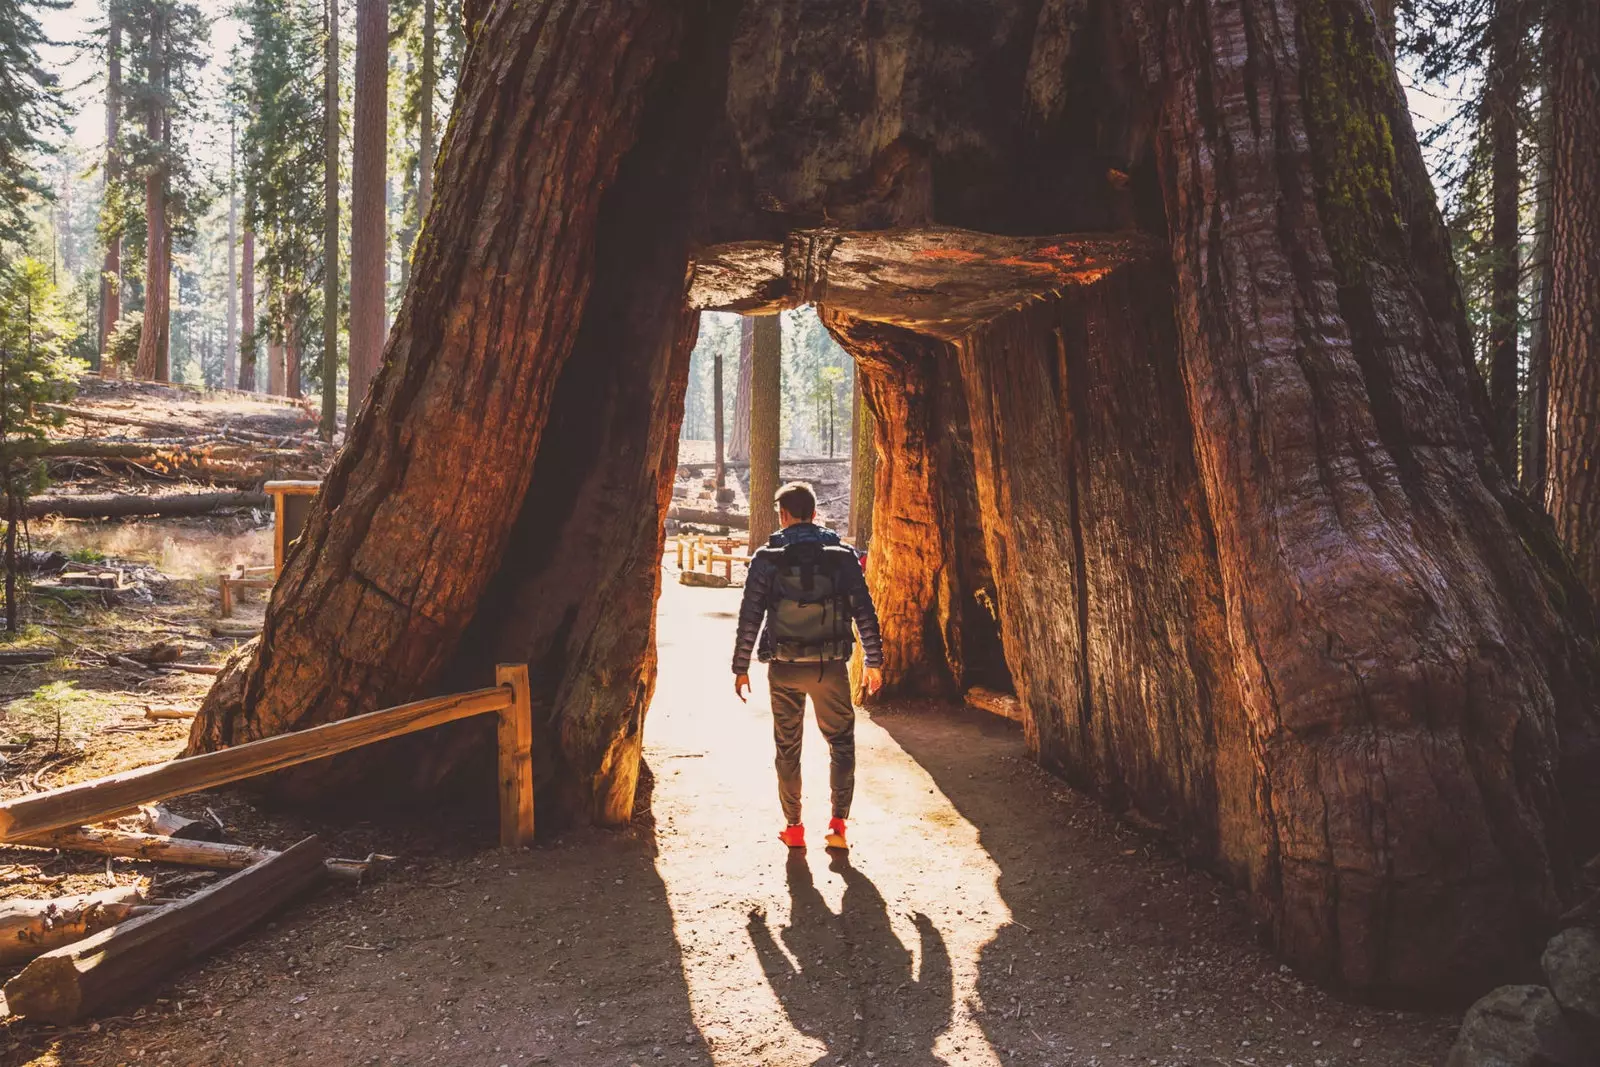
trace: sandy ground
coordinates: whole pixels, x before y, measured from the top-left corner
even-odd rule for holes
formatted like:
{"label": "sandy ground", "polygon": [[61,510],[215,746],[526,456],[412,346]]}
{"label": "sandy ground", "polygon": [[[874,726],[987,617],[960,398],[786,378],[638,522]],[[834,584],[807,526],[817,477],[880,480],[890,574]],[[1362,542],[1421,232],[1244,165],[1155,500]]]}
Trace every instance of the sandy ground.
{"label": "sandy ground", "polygon": [[1264,953],[1233,895],[1031,766],[1011,724],[957,708],[904,708],[860,716],[860,773],[849,860],[824,852],[826,751],[813,727],[807,737],[809,852],[790,854],[774,840],[778,821],[763,677],[749,706],[733,697],[727,662],[738,592],[666,586],[660,605],[661,678],[646,730],[656,824],[619,833],[587,832],[519,854],[492,851],[492,824],[452,828],[446,837],[395,842],[393,829],[365,829],[373,847],[407,853],[400,867],[379,885],[326,890],[124,1014],[66,1032],[14,1022],[0,1037],[7,1064],[222,1064],[677,1065],[1198,1065],[1306,1067],[1440,1064],[1456,1020],[1352,1007],[1304,985]]}

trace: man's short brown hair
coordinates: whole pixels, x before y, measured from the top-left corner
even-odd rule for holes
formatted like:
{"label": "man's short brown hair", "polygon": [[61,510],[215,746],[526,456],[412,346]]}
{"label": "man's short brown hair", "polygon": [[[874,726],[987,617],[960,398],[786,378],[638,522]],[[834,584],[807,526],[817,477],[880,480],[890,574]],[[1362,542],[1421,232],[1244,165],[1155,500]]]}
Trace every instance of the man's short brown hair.
{"label": "man's short brown hair", "polygon": [[796,481],[785,484],[776,492],[775,501],[780,508],[796,520],[807,522],[814,518],[816,510],[816,497],[813,488],[809,483]]}

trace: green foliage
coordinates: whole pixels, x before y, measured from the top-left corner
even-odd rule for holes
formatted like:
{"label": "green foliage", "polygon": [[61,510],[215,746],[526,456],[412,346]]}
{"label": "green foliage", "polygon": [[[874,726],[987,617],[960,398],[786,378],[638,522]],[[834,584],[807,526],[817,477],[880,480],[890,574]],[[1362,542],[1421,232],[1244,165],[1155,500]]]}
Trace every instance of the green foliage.
{"label": "green foliage", "polygon": [[242,146],[246,225],[256,231],[259,255],[258,278],[273,295],[257,328],[268,339],[298,338],[302,373],[318,366],[321,348],[324,198],[323,189],[325,146],[322,78],[324,69],[320,5],[287,4],[279,0],[246,0],[237,10],[245,25],[245,61],[238,88],[244,115]]}
{"label": "green foliage", "polygon": [[23,241],[28,231],[28,204],[35,199],[49,196],[35,170],[33,156],[48,147],[48,135],[62,128],[62,113],[55,76],[43,68],[38,50],[46,41],[34,11],[68,6],[61,0],[0,0],[0,248]]}
{"label": "green foliage", "polygon": [[0,455],[4,460],[5,477],[12,478],[17,472],[16,464],[32,465],[34,461],[15,458],[11,449],[18,441],[43,439],[49,427],[60,425],[63,416],[38,410],[36,404],[61,402],[71,397],[77,379],[85,367],[66,353],[77,329],[64,313],[60,296],[50,279],[50,270],[36,260],[27,259],[7,264],[0,262],[0,436]]}
{"label": "green foliage", "polygon": [[136,359],[143,325],[143,313],[139,311],[129,311],[119,318],[108,341],[105,356],[106,369],[123,368],[130,373]]}
{"label": "green foliage", "polygon": [[69,559],[79,563],[98,564],[103,563],[107,557],[103,552],[91,546],[83,546],[74,549],[67,553]]}

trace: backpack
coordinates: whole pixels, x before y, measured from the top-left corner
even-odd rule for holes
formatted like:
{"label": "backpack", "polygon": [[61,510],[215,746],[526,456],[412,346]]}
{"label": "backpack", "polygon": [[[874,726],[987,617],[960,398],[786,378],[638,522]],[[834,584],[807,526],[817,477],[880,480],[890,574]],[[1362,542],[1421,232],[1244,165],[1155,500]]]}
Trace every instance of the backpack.
{"label": "backpack", "polygon": [[785,546],[778,553],[773,605],[769,617],[774,659],[781,661],[824,661],[848,659],[853,648],[852,614],[843,567],[860,568],[855,555],[849,548],[808,541]]}

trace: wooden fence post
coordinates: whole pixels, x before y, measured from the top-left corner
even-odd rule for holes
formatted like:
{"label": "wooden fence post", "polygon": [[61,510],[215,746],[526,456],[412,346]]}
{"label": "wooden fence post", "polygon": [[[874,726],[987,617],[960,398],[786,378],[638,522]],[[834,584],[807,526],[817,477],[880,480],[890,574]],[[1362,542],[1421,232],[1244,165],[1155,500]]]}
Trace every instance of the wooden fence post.
{"label": "wooden fence post", "polygon": [[534,789],[531,750],[532,743],[531,692],[527,664],[499,664],[496,669],[496,682],[511,689],[513,697],[511,705],[498,713],[498,733],[500,798],[500,844],[507,848],[531,845],[534,837]]}

